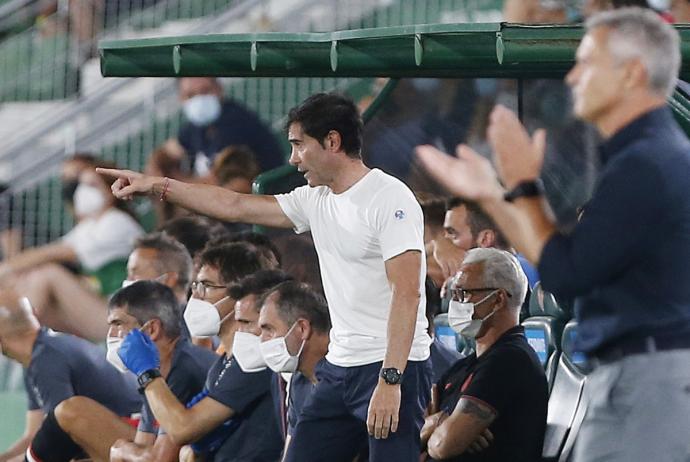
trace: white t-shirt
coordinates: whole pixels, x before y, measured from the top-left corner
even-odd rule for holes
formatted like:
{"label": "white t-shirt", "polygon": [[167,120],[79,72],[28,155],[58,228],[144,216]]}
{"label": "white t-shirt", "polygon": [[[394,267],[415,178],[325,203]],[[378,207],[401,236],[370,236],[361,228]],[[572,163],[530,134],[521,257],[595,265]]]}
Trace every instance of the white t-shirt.
{"label": "white t-shirt", "polygon": [[112,207],[100,216],[96,218],[84,218],[69,232],[61,240],[73,249],[82,267],[89,271],[95,271],[114,260],[127,258],[133,248],[134,241],[143,234],[143,230],[137,222],[128,214],[116,208]]}
{"label": "white t-shirt", "polygon": [[327,186],[313,187],[305,186],[297,188],[290,193],[275,196],[282,210],[292,222],[298,234],[311,230],[318,256],[325,294],[328,301],[332,324],[327,360],[336,366],[349,367],[369,364],[384,360],[387,344],[387,329],[392,293],[385,270],[385,261],[409,250],[419,250],[423,258],[419,284],[421,297],[418,309],[416,327],[409,360],[420,361],[428,358],[431,340],[427,333],[427,321],[425,315],[425,272],[422,210],[412,192],[399,180],[375,168],[342,194],[335,194]]}

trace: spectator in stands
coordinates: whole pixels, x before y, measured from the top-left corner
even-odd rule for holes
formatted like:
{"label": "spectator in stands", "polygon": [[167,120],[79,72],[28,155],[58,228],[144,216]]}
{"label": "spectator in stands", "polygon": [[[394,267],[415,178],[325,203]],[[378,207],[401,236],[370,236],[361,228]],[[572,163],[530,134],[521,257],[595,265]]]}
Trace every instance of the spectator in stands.
{"label": "spectator in stands", "polygon": [[60,404],[74,397],[96,403],[113,416],[116,420],[110,442],[114,442],[115,438],[133,436],[135,430],[124,421],[141,408],[141,399],[136,390],[136,382],[133,377],[121,374],[111,365],[104,361],[102,349],[92,343],[69,334],[56,333],[40,326],[27,299],[19,301],[13,291],[3,290],[0,313],[0,351],[6,356],[20,363],[25,368],[25,383],[28,400],[25,434],[7,451],[0,455],[0,460],[6,461],[26,454],[27,460],[61,460],[68,461],[83,454],[82,449],[57,425],[56,414]]}
{"label": "spectator in stands", "polygon": [[[130,197],[135,194],[153,194],[198,212],[227,221],[239,221],[275,227],[292,228],[301,233],[311,230],[320,260],[324,285],[333,324],[331,348],[321,372],[333,379],[316,385],[315,394],[338,397],[332,408],[311,408],[312,415],[321,414],[321,420],[299,421],[285,460],[302,462],[320,459],[325,450],[345,459],[355,456],[362,434],[342,430],[346,428],[368,428],[370,460],[417,461],[419,449],[419,434],[430,389],[429,339],[423,298],[424,270],[423,215],[414,195],[403,183],[379,170],[368,168],[361,159],[362,121],[353,102],[339,95],[321,93],[310,97],[289,113],[287,126],[289,139],[293,148],[290,160],[304,175],[309,184],[279,196],[244,195],[213,186],[184,183],[176,180],[143,175],[133,171],[99,170],[116,178],[111,190],[118,197]],[[333,437],[326,440],[321,437],[326,430]]]}
{"label": "spectator in stands", "polygon": [[[135,240],[143,232],[137,221],[127,212],[124,200],[114,200],[104,178],[91,169],[84,169],[79,176],[79,184],[74,194],[75,213],[79,223],[59,241],[36,248],[26,250],[13,258],[0,263],[0,284],[17,286],[18,291],[30,299],[42,324],[60,331],[73,333],[89,339],[104,340],[106,331],[106,310],[104,298],[121,286],[126,274],[126,261]],[[82,271],[97,282],[98,290],[91,288],[61,264],[80,264]],[[98,162],[96,166],[106,166],[111,164]]]}
{"label": "spectator in stands", "polygon": [[[259,309],[255,298],[242,297],[234,285],[230,292],[232,300],[239,300],[234,304],[223,303],[216,305],[218,313],[209,317],[214,323],[214,330],[220,333],[223,344],[229,349],[231,340],[234,344],[232,356],[225,354],[218,358],[209,371],[203,391],[191,400],[182,400],[170,392],[168,381],[158,378],[145,386],[146,398],[156,418],[172,440],[180,445],[193,443],[192,448],[206,460],[227,462],[258,460],[273,461],[278,460],[282,443],[270,393],[271,371],[264,366],[259,349],[259,339],[260,329],[258,325]],[[132,354],[124,355],[123,360],[127,366],[133,368],[140,362],[154,363],[156,358],[155,352],[146,347],[148,339],[142,335],[129,335],[122,346],[133,348]],[[242,279],[238,285],[263,285],[262,291],[286,279],[283,273],[267,270]],[[235,259],[236,268],[230,267],[226,270],[236,272],[258,261],[256,254]],[[234,312],[234,321],[228,321]]]}
{"label": "spectator in stands", "polygon": [[[26,211],[21,209],[21,201],[17,202],[10,189],[8,184],[0,184],[0,247],[3,259],[11,258],[21,253],[23,244],[23,227],[26,219],[25,215]],[[65,206],[72,216],[74,216],[74,192],[79,184],[79,175],[85,168],[95,168],[96,158],[90,154],[81,153],[75,155],[63,162],[60,175],[62,182],[62,195]],[[33,216],[30,220],[37,220]]]}
{"label": "spectator in stands", "polygon": [[[428,441],[428,453],[435,460],[467,461],[472,460],[491,461],[532,462],[540,460],[546,424],[548,387],[544,371],[535,352],[529,344],[518,321],[521,304],[527,291],[527,280],[516,258],[508,252],[489,248],[477,248],[468,251],[462,265],[457,282],[452,289],[454,298],[449,313],[450,325],[464,336],[473,337],[476,341],[476,353],[460,360],[444,375],[438,386],[438,409],[432,409],[422,432],[422,441]],[[480,455],[467,455],[476,449],[480,450]]]}
{"label": "spectator in stands", "polygon": [[[179,96],[187,123],[181,127],[176,140],[170,140],[165,147],[169,154],[175,159],[183,159],[183,164],[187,165],[186,170],[193,176],[205,177],[210,173],[214,157],[226,147],[245,145],[254,153],[262,172],[284,164],[283,151],[271,130],[252,112],[229,99],[224,98],[222,86],[217,79],[204,77],[180,78],[178,84]],[[152,165],[152,174],[158,168]]]}
{"label": "spectator in stands", "polygon": [[[126,371],[123,361],[128,364],[138,379],[139,387],[144,386],[155,377],[163,376],[170,385],[173,394],[185,402],[202,390],[206,374],[216,356],[207,350],[195,346],[181,336],[180,321],[175,296],[169,288],[157,282],[141,280],[116,292],[109,302],[109,338],[118,338],[121,342],[109,342],[107,360],[122,371]],[[167,434],[165,427],[159,425],[151,411],[151,405],[145,398],[138,429],[127,437],[123,437],[114,430],[122,426],[117,416],[95,401],[79,397],[75,397],[63,402],[55,411],[58,425],[94,459],[117,461],[144,460],[151,461],[176,461],[179,449]],[[134,346],[123,341],[129,333],[133,336],[146,337],[148,350],[155,351],[157,361],[147,362],[141,360],[134,364],[128,359],[138,354]],[[111,394],[118,394],[120,389],[110,385],[103,388]]]}
{"label": "spectator in stands", "polygon": [[245,146],[229,146],[222,150],[214,159],[211,173],[215,184],[222,187],[238,192],[248,194],[252,192],[252,184],[255,178],[260,172],[259,166],[253,152]]}
{"label": "spectator in stands", "polygon": [[[305,284],[291,281],[282,283],[269,291],[257,302],[261,309],[259,320],[262,341],[260,348],[263,357],[269,368],[278,374],[285,373],[292,374],[290,381],[287,408],[287,425],[284,432],[286,449],[299,418],[310,418],[302,415],[303,407],[317,381],[315,370],[322,363],[328,350],[331,323],[327,305],[324,299]],[[285,394],[278,392],[274,397],[279,405],[285,406]]]}
{"label": "spectator in stands", "polygon": [[[686,263],[690,257],[690,202],[687,191],[690,186],[690,144],[665,103],[676,83],[680,62],[679,34],[654,13],[643,9],[629,8],[601,13],[590,18],[578,50],[575,66],[565,79],[573,89],[575,114],[596,126],[605,140],[600,149],[603,166],[597,187],[578,224],[569,235],[558,231],[545,209],[539,182],[546,134],[541,130],[530,137],[514,114],[502,107],[495,108],[489,133],[498,166],[495,172],[488,161],[466,148],[460,148],[461,159],[451,159],[428,148],[419,153],[429,169],[454,192],[476,198],[499,225],[513,245],[534,263],[538,263],[544,289],[560,297],[576,298],[578,348],[594,360],[595,368],[587,380],[587,413],[576,442],[575,460],[654,460],[669,454],[687,454],[687,436],[677,428],[686,424],[690,408],[687,389],[690,358],[690,275]],[[509,191],[507,201],[496,171]]]}
{"label": "spectator in stands", "polygon": [[74,216],[76,215],[74,209],[74,195],[79,185],[81,173],[85,170],[95,168],[98,161],[92,154],[86,153],[77,153],[64,161],[61,167],[61,172],[60,176],[61,182],[61,191],[63,200],[68,211]]}

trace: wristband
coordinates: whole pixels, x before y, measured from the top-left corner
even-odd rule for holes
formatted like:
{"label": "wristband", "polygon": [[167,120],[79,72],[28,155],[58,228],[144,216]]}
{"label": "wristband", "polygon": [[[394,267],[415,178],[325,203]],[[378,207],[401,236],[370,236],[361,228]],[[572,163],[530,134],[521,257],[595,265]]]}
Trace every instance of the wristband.
{"label": "wristband", "polygon": [[160,195],[159,200],[162,202],[166,200],[166,196],[168,192],[170,180],[167,176],[166,178],[165,176],[164,181],[163,189]]}

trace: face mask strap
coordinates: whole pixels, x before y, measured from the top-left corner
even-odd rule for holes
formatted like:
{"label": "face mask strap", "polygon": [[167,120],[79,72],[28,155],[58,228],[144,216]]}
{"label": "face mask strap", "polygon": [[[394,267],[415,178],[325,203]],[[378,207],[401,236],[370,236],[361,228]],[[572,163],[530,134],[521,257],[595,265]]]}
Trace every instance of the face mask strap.
{"label": "face mask strap", "polygon": [[[298,323],[298,321],[295,321],[292,326],[291,326],[283,337],[283,342],[285,343],[285,347],[288,354],[290,354],[288,349],[287,348],[287,338],[294,328]],[[302,341],[299,349],[297,353],[297,354],[293,356],[299,358],[306,342],[306,339],[302,339]]]}
{"label": "face mask strap", "polygon": [[[218,309],[218,305],[221,304],[227,300],[232,299],[229,295],[222,298],[213,304],[217,311]],[[220,319],[219,324],[223,324],[229,317],[235,313],[235,309],[233,308],[230,312]]]}

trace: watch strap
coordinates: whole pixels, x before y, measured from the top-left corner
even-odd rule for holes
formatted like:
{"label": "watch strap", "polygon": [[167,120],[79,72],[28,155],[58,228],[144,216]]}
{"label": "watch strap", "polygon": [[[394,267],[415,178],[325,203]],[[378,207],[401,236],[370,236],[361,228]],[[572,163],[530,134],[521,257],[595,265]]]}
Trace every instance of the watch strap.
{"label": "watch strap", "polygon": [[159,369],[150,369],[140,374],[137,378],[137,380],[139,387],[139,392],[143,394],[147,386],[154,380],[162,376]]}
{"label": "watch strap", "polygon": [[543,183],[540,178],[533,180],[529,180],[521,182],[512,189],[504,194],[504,200],[508,202],[512,202],[521,197],[535,197],[542,196],[545,191]]}

